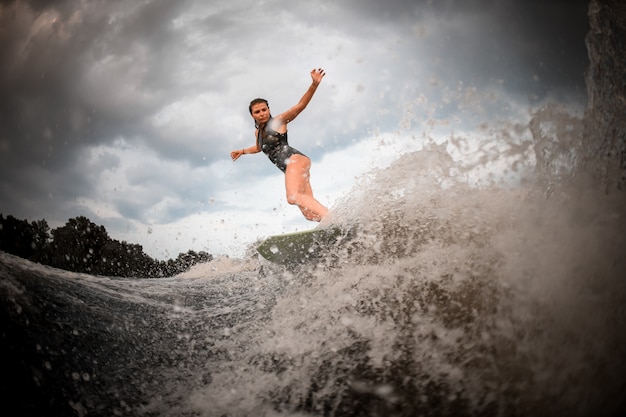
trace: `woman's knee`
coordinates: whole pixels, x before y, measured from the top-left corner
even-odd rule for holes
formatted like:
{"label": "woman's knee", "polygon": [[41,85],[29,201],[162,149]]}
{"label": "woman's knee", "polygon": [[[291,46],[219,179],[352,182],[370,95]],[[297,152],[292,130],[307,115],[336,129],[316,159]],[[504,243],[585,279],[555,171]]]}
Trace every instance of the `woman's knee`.
{"label": "woman's knee", "polygon": [[297,205],[298,203],[298,199],[297,194],[287,194],[286,198],[289,205]]}
{"label": "woman's knee", "polygon": [[294,193],[287,193],[286,197],[288,204],[292,205],[296,205],[302,210],[309,210],[311,203],[311,196],[300,192]]}

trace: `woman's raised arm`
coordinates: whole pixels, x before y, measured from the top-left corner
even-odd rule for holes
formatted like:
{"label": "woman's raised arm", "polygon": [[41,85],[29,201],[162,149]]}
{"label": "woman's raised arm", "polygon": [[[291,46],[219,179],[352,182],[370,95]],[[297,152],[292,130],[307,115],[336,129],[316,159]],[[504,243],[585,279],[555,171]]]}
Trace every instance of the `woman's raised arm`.
{"label": "woman's raised arm", "polygon": [[279,115],[277,118],[278,119],[285,124],[289,123],[297,117],[307,106],[314,94],[323,77],[326,75],[323,69],[319,68],[320,69],[313,69],[311,72],[312,84],[305,93],[297,104],[285,112]]}

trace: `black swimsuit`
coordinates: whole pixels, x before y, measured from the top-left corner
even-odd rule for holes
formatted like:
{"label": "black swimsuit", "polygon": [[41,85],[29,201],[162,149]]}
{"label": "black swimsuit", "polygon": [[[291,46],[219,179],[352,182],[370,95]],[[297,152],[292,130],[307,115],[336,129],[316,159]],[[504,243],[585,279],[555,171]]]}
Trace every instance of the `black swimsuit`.
{"label": "black swimsuit", "polygon": [[260,148],[268,157],[281,171],[286,172],[288,158],[295,154],[306,156],[288,144],[287,133],[278,133],[269,126],[273,119],[270,119],[265,125],[263,129],[259,128],[257,139],[257,144]]}

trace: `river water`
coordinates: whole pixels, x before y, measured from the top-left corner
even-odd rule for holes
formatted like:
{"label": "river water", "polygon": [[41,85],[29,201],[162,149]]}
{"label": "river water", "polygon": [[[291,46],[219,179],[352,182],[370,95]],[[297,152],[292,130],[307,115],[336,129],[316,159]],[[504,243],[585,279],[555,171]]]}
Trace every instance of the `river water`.
{"label": "river water", "polygon": [[[455,150],[476,147],[476,138],[457,137],[445,143],[425,143],[421,151],[405,155],[387,168],[369,173],[337,207],[334,220],[351,228],[351,235],[324,249],[315,261],[289,269],[273,265],[255,257],[252,250],[242,259],[219,258],[176,277],[164,279],[122,279],[64,272],[0,253],[0,293],[2,297],[2,391],[5,415],[148,416],[497,416],[626,415],[626,203],[624,195],[624,114],[618,100],[624,60],[598,35],[610,25],[620,30],[619,20],[607,21],[600,3],[592,2],[592,29],[588,38],[591,62],[587,83],[591,103],[581,118],[556,105],[539,109],[528,126],[506,125],[485,133],[484,152],[470,163],[455,158]],[[476,180],[492,166],[507,166],[505,174],[491,182]]]}

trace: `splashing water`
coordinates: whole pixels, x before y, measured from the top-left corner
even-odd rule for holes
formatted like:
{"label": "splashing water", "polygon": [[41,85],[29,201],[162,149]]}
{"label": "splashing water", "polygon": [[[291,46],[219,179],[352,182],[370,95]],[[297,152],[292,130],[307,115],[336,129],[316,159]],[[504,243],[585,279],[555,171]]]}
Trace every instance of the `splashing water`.
{"label": "splashing water", "polygon": [[583,415],[600,410],[609,414],[620,410],[624,365],[624,304],[626,299],[624,243],[624,201],[586,190],[547,199],[531,185],[509,189],[492,187],[477,189],[457,182],[446,174],[454,164],[445,153],[437,149],[405,156],[388,169],[378,173],[358,195],[353,194],[346,211],[359,218],[357,238],[334,247],[320,264],[300,269],[291,276],[264,324],[243,347],[232,347],[233,361],[224,371],[215,373],[213,387],[201,387],[193,392],[201,413],[207,403],[215,408],[204,415],[258,414],[259,401],[268,408],[264,413],[349,416],[460,415]]}

